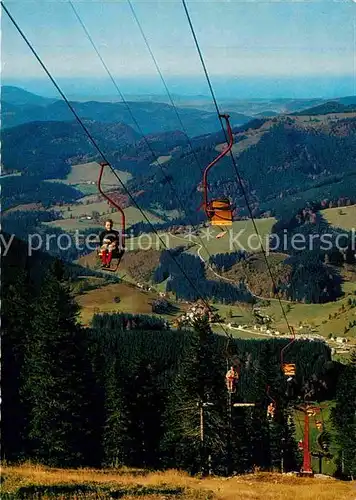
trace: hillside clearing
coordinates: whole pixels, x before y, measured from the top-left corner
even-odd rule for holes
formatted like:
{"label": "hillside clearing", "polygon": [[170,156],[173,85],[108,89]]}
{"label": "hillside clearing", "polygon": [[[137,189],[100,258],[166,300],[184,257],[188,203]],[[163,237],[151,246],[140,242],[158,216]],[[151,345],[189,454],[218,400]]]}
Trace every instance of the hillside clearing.
{"label": "hillside clearing", "polygon": [[227,234],[220,239],[216,239],[216,236],[223,231],[218,227],[210,227],[210,233],[203,230],[199,232],[204,244],[203,246],[201,240],[193,236],[192,241],[196,242],[197,246],[189,250],[190,253],[196,253],[205,260],[209,259],[209,254],[228,253],[244,250],[248,252],[259,252],[261,249],[261,242],[258,237],[261,236],[263,245],[266,249],[266,241],[276,221],[274,218],[255,219],[259,235],[256,235],[253,224],[251,220],[243,220],[233,222],[232,228],[228,229]]}
{"label": "hillside clearing", "polygon": [[[151,302],[156,298],[155,294],[148,292],[144,292],[128,284],[120,284],[107,285],[94,290],[89,291],[76,297],[76,301],[81,306],[80,316],[82,323],[87,324],[95,313],[126,312],[140,314],[152,314]],[[120,303],[114,302],[115,297],[120,297]]]}
{"label": "hillside clearing", "polygon": [[[144,291],[138,288],[133,284],[126,282],[125,283],[111,284],[100,287],[96,289],[87,291],[82,294],[76,296],[76,300],[80,308],[80,321],[84,324],[89,324],[94,314],[99,313],[119,313],[117,312],[136,314],[144,314],[156,316],[152,311],[152,302],[158,298],[158,293],[154,291]],[[158,315],[172,320],[174,316],[181,314],[186,307],[186,305],[170,301],[175,308],[174,314],[168,315]],[[119,298],[119,302],[115,301]]]}
{"label": "hillside clearing", "polygon": [[[109,218],[113,220],[114,223],[119,229],[121,224],[121,215],[118,211],[113,211],[106,202],[95,202],[90,204],[76,205],[72,204],[65,207],[53,207],[61,210],[64,217],[63,219],[59,219],[43,224],[56,227],[72,232],[89,228],[94,228],[94,230],[98,230],[103,226],[105,218]],[[126,220],[126,227],[129,227],[136,223],[146,221],[140,210],[131,206],[124,209]],[[159,223],[163,220],[147,211],[142,211],[152,223]],[[88,220],[87,217],[93,217],[93,212],[99,212],[99,221],[92,220]]]}
{"label": "hillside clearing", "polygon": [[[159,237],[153,233],[143,234],[138,237],[127,240],[127,248],[131,250],[136,249],[148,249],[163,250],[167,248],[175,248],[181,246],[190,246],[189,253],[196,254],[206,261],[210,255],[221,253],[229,253],[241,250],[245,250],[249,252],[257,252],[261,250],[261,244],[254,230],[253,224],[251,220],[234,221],[232,228],[228,228],[226,235],[218,240],[216,236],[223,231],[218,227],[199,228],[197,234],[189,232],[189,229],[178,234],[165,232],[159,233]],[[258,229],[259,235],[262,239],[262,243],[265,247],[265,242],[272,228],[276,221],[273,217],[255,220]]]}
{"label": "hillside clearing", "polygon": [[152,162],[151,165],[156,166],[162,165],[162,164],[166,163],[171,160],[172,156],[171,155],[168,155],[164,156],[159,156],[156,161]]}
{"label": "hillside clearing", "polygon": [[330,225],[347,230],[356,229],[356,205],[350,205],[350,206],[330,208],[321,211],[321,215],[328,221]]}
{"label": "hillside clearing", "polygon": [[[70,185],[97,183],[100,170],[100,166],[96,161],[82,164],[73,165],[70,172],[65,179],[52,179],[51,182],[61,182]],[[110,168],[106,168],[103,173],[102,182],[103,187],[118,187],[118,180]],[[124,183],[127,183],[132,178],[131,174],[125,171],[116,170],[117,174]]]}
{"label": "hillside clearing", "polygon": [[[329,334],[339,337],[344,336],[344,330],[350,321],[356,320],[356,308],[348,309],[347,304],[349,297],[347,296],[337,301],[320,304],[315,304],[289,303],[289,308],[287,302],[283,300],[283,305],[287,315],[288,320],[297,330],[304,325],[308,325],[315,330],[315,332],[328,338]],[[274,317],[273,327],[278,329],[282,332],[286,332],[286,324],[279,304],[277,299],[270,299],[270,306],[264,308],[266,313]],[[356,342],[356,328],[354,327],[348,332],[346,336],[352,342]]]}
{"label": "hillside clearing", "polygon": [[[91,163],[80,164],[72,166],[70,172],[65,179],[49,179],[48,182],[53,182],[62,183],[74,187],[84,195],[88,195],[95,194],[98,190],[97,185],[100,168],[99,164],[95,162],[89,162]],[[120,183],[110,168],[106,168],[104,171],[102,181],[102,186],[104,190],[116,189],[121,188]],[[117,175],[125,185],[132,177],[130,173],[125,171],[116,170]]]}
{"label": "hillside clearing", "polygon": [[2,499],[7,494],[14,498],[34,498],[34,494],[41,498],[121,498],[125,500],[139,498],[143,500],[169,500],[173,499],[190,500],[301,500],[351,500],[355,498],[355,482],[343,482],[328,478],[301,478],[286,474],[266,473],[250,474],[228,478],[211,477],[203,479],[192,477],[185,473],[173,470],[162,472],[148,472],[126,468],[118,469],[56,469],[40,466],[22,465],[24,466],[2,467]]}
{"label": "hillside clearing", "polygon": [[46,211],[46,210],[41,203],[30,203],[26,204],[21,204],[10,208],[4,211],[3,214],[4,215],[17,211]]}

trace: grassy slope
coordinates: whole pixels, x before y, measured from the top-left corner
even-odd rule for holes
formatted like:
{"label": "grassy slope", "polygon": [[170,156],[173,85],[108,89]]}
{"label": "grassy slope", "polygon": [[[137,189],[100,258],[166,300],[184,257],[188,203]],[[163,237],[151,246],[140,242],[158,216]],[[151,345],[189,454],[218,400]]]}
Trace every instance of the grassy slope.
{"label": "grassy slope", "polygon": [[[120,312],[138,314],[148,314],[155,316],[152,312],[151,304],[154,299],[158,298],[159,294],[158,291],[143,291],[135,286],[133,283],[126,282],[127,276],[125,276],[125,283],[113,284],[98,287],[97,289],[87,291],[76,296],[76,300],[81,308],[79,318],[82,324],[89,324],[92,318],[95,313],[103,313]],[[170,302],[177,308],[172,315],[157,315],[172,320],[176,316],[182,314],[186,308],[186,304],[181,304],[171,300]],[[115,297],[120,297],[120,303],[114,302]]]}
{"label": "grassy slope", "polygon": [[2,497],[5,498],[5,493],[18,493],[11,498],[24,498],[23,494],[27,491],[32,493],[26,498],[33,498],[33,490],[44,492],[53,497],[64,498],[63,491],[65,491],[65,498],[120,498],[127,500],[138,498],[142,500],[169,500],[178,498],[182,500],[300,500],[352,500],[355,495],[355,482],[343,482],[331,479],[307,478],[300,478],[288,475],[265,473],[250,474],[227,479],[215,477],[202,479],[191,477],[184,473],[173,470],[164,472],[152,472],[126,469],[108,470],[82,469],[52,469],[39,466],[24,465],[19,467],[3,467]]}
{"label": "grassy slope", "polygon": [[[200,252],[200,254],[205,260],[209,258],[209,254],[226,253],[234,252],[240,250],[245,250],[249,252],[259,251],[261,248],[260,243],[256,234],[251,220],[243,220],[239,221],[234,221],[232,228],[225,236],[219,239],[216,239],[216,235],[221,233],[221,229],[217,227],[212,228],[213,237],[209,239],[204,237],[204,233],[201,234],[204,244],[208,251],[203,247]],[[266,237],[271,231],[272,228],[276,221],[274,218],[267,218],[265,219],[256,219],[256,223],[260,237],[261,235],[263,247],[266,247],[265,241]],[[202,242],[197,240],[198,249]]]}
{"label": "grassy slope", "polygon": [[[290,324],[295,327],[297,332],[300,332],[299,327],[300,324],[308,325],[315,329],[315,333],[328,337],[331,332],[337,336],[344,336],[344,327],[348,326],[349,322],[356,319],[356,308],[350,309],[347,306],[348,295],[346,297],[334,302],[323,304],[310,304],[292,303],[285,301],[281,301]],[[235,305],[231,306],[216,305],[224,319],[226,318],[229,310],[231,310],[233,315],[232,320],[226,319],[227,323],[231,321],[237,324],[252,324],[252,318],[251,309],[245,306],[241,307]],[[287,333],[287,329],[280,305],[277,299],[270,299],[270,305],[263,308],[266,314],[274,316],[273,328],[278,330],[282,333]],[[356,344],[356,327],[353,327],[346,336],[352,344]],[[234,336],[247,336],[246,333],[235,331]],[[333,315],[338,312],[338,318],[329,319],[329,314]],[[345,312],[339,311],[343,304],[345,305]],[[356,290],[356,284],[351,284],[350,288]],[[288,313],[288,305],[292,306]],[[350,297],[356,298],[355,294]],[[252,333],[250,337],[255,337]]]}
{"label": "grassy slope", "polygon": [[169,161],[172,157],[171,155],[166,155],[164,156],[159,156],[156,161],[155,161],[150,164],[156,166],[161,165]]}
{"label": "grassy slope", "polygon": [[[91,163],[80,164],[72,166],[71,171],[67,176],[66,179],[56,179],[51,182],[61,182],[70,185],[75,185],[80,191],[80,185],[89,183],[90,182],[97,182],[100,168],[99,164],[95,162],[89,162]],[[102,184],[104,188],[113,187],[117,187],[118,181],[112,171],[108,168],[106,168],[103,175]],[[132,177],[130,173],[117,170],[117,173],[121,180],[125,183]]]}
{"label": "grassy slope", "polygon": [[[343,290],[346,297],[335,302],[331,302],[327,304],[293,304],[291,311],[286,315],[293,326],[297,327],[300,322],[312,324],[317,330],[319,334],[327,336],[331,333],[342,336],[344,332],[344,328],[348,326],[349,322],[356,319],[356,310],[354,309],[341,313],[338,318],[329,320],[329,314],[333,315],[338,312],[342,304],[346,306],[349,294],[353,294],[356,290],[356,280],[352,277],[343,282]],[[326,209],[320,212],[331,225],[348,230],[355,228],[356,224],[356,205],[346,207]],[[282,332],[285,328],[285,324],[282,315],[280,306],[277,300],[272,299],[270,308],[265,309],[267,313],[273,314],[276,320],[276,327],[281,329]],[[348,332],[347,336],[352,342],[356,342],[356,326]],[[238,316],[240,310],[233,308]],[[286,308],[287,302],[283,302]]]}
{"label": "grassy slope", "polygon": [[356,205],[352,205],[344,207],[336,208],[332,208],[326,209],[321,211],[321,213],[326,220],[333,226],[347,230],[356,229]]}
{"label": "grassy slope", "polygon": [[[337,336],[343,336],[345,327],[352,321],[356,319],[356,308],[350,309],[347,305],[348,297],[355,298],[356,282],[353,274],[342,286],[346,296],[337,301],[324,304],[311,304],[293,303],[282,301],[285,310],[290,324],[297,329],[301,324],[311,326],[318,333],[326,337],[331,333]],[[253,324],[251,308],[245,305],[225,306],[221,304],[215,304],[223,318],[236,324]],[[270,299],[270,305],[265,308],[266,313],[273,316],[275,321],[272,327],[286,333],[286,324],[279,303],[277,299]],[[177,246],[189,243],[182,235],[178,236],[166,234],[162,236],[169,247]],[[228,237],[206,243],[212,253],[219,251],[228,251],[227,245],[230,241],[221,242]],[[130,275],[125,268],[123,260],[119,275],[126,274],[125,280],[136,282]],[[351,342],[356,343],[356,326],[346,333]],[[129,303],[132,308],[130,312],[141,312],[140,301]],[[139,240],[135,238],[127,242],[128,251],[138,246]],[[233,331],[233,336],[256,337],[256,335],[243,332]],[[92,257],[85,257],[81,264],[85,265],[87,261],[92,268],[95,262]],[[149,235],[142,238],[141,242],[144,246],[148,242]],[[97,307],[101,307],[99,301],[105,299],[99,294],[97,298]],[[195,245],[189,251],[196,253],[199,247]],[[261,220],[262,224],[271,224],[271,220]],[[234,318],[229,319],[227,315],[231,309]],[[154,286],[159,291],[164,291],[164,286]],[[329,319],[329,315],[333,315],[338,314],[337,318]],[[234,224],[239,225],[245,224],[244,220]],[[159,242],[156,241],[158,250],[160,247]],[[344,305],[345,311],[339,309]],[[156,239],[152,237],[153,245]],[[221,244],[220,250],[216,247]],[[204,256],[204,250],[201,251]]]}
{"label": "grassy slope", "polygon": [[[54,209],[59,209],[62,213],[64,218],[53,221],[45,224],[49,226],[59,227],[67,231],[72,231],[90,228],[101,228],[102,224],[89,220],[80,220],[79,217],[86,216],[92,216],[92,211],[98,211],[102,219],[106,217],[111,218],[114,222],[114,224],[120,225],[121,221],[121,214],[116,211],[112,212],[110,206],[105,202],[92,202],[94,203],[79,205],[73,205],[73,204],[61,207],[54,207]],[[130,206],[124,210],[126,217],[126,226],[129,227],[134,224],[145,220],[141,212],[137,208]],[[156,223],[162,222],[162,220],[154,215],[147,211],[144,212],[151,222]],[[71,213],[74,218],[69,218]],[[68,211],[68,207],[70,207],[70,211]]]}
{"label": "grassy slope", "polygon": [[[80,317],[82,322],[86,324],[90,321],[94,313],[99,312],[125,312],[145,314],[149,314],[152,312],[150,304],[156,295],[149,292],[143,292],[128,284],[121,283],[108,285],[99,288],[95,290],[91,290],[83,294],[76,297],[77,302],[81,307],[81,313]],[[120,297],[120,303],[114,303],[114,297]]]}
{"label": "grassy slope", "polygon": [[[82,192],[84,196],[79,200],[79,203],[68,204],[61,206],[54,206],[50,209],[61,212],[63,219],[48,223],[48,225],[58,227],[64,230],[69,231],[81,230],[89,228],[97,229],[100,225],[92,221],[82,221],[75,219],[84,216],[91,216],[93,211],[99,212],[101,216],[110,216],[116,224],[120,222],[120,215],[116,211],[112,212],[111,208],[106,201],[100,200],[97,185],[99,166],[95,161],[90,163],[82,164],[73,166],[66,179],[62,179],[52,180],[52,182],[61,182],[72,185]],[[102,183],[104,190],[118,189],[118,181],[110,169],[105,169],[104,171]],[[128,207],[125,211],[128,226],[145,220],[139,210],[134,207]],[[120,178],[125,184],[132,176],[128,172],[116,171]],[[163,221],[147,211],[145,213],[152,223],[158,223]]]}
{"label": "grassy slope", "polygon": [[[175,235],[166,232],[160,233],[160,237],[164,242],[168,248],[174,248],[179,246],[191,244],[192,246],[189,252],[195,254],[199,251],[200,255],[206,260],[211,255],[219,253],[228,253],[245,249],[251,251],[256,251],[260,250],[260,245],[254,231],[251,220],[242,220],[234,222],[232,227],[223,238],[217,239],[215,238],[222,230],[218,227],[201,228],[199,231],[199,237],[189,234],[188,232]],[[153,232],[128,241],[127,244],[129,249],[136,249],[151,244],[154,249],[165,249],[165,245],[161,243],[159,239]],[[275,222],[275,218],[268,218],[264,219],[257,219],[256,222],[260,236],[264,239],[262,241],[265,247],[265,242],[264,237],[269,234]],[[204,245],[202,247],[202,240]]]}

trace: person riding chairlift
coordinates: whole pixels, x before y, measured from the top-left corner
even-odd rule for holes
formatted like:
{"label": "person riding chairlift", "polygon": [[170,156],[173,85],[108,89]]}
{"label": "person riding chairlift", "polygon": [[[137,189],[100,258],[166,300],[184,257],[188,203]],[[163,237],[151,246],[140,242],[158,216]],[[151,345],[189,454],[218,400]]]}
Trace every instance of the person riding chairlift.
{"label": "person riding chairlift", "polygon": [[232,365],[230,369],[226,374],[226,383],[228,391],[231,393],[235,391],[235,385],[239,378],[239,375],[237,371]]}
{"label": "person riding chairlift", "polygon": [[274,419],[275,412],[276,408],[274,402],[272,402],[268,405],[267,410],[267,417],[270,419]]}
{"label": "person riding chairlift", "polygon": [[113,229],[113,221],[109,219],[105,221],[105,230],[99,234],[100,247],[99,254],[101,258],[102,264],[102,268],[110,268],[111,263],[113,256],[118,258],[120,262],[125,250],[121,246],[121,236],[119,232]]}

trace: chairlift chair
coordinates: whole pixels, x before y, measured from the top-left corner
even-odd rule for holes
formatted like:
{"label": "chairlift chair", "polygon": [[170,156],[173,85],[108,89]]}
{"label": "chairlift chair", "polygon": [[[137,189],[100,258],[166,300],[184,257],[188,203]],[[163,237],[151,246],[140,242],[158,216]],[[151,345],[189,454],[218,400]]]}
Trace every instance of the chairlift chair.
{"label": "chairlift chair", "polygon": [[226,122],[229,140],[228,144],[224,149],[205,169],[203,175],[203,203],[202,205],[212,226],[232,226],[232,220],[233,208],[229,199],[227,198],[219,198],[208,201],[208,173],[214,165],[231,151],[233,143],[233,136],[231,126],[229,120],[229,115],[223,114],[219,117],[224,118]]}
{"label": "chairlift chair", "polygon": [[100,169],[98,181],[98,188],[100,193],[108,202],[112,206],[117,209],[121,216],[121,231],[120,246],[113,249],[112,254],[112,259],[117,261],[116,266],[112,267],[105,268],[105,271],[117,272],[122,258],[125,252],[125,231],[126,221],[125,214],[122,208],[111,198],[103,191],[102,186],[102,178],[105,166],[111,166],[107,163],[103,162],[104,163],[100,163]]}
{"label": "chairlift chair", "polygon": [[227,372],[225,377],[226,379],[226,386],[229,393],[231,394],[236,392],[236,385],[239,379],[239,374],[237,370],[233,367],[231,367]]}

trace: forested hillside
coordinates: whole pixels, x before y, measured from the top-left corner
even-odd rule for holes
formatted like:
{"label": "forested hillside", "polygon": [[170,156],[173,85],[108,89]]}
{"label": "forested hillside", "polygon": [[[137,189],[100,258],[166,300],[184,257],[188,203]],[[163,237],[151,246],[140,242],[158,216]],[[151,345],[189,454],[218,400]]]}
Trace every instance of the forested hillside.
{"label": "forested hillside", "polygon": [[[2,134],[2,159],[4,166],[4,172],[15,170],[27,176],[35,176],[40,179],[63,178],[69,173],[71,164],[84,163],[86,159],[95,158],[97,153],[90,141],[83,132],[81,127],[75,120],[67,123],[61,121],[49,122],[43,122],[39,121],[4,130]],[[87,121],[86,126],[103,148],[112,158],[112,153],[124,144],[135,143],[141,136],[128,126],[122,123],[111,123],[107,124]]]}
{"label": "forested hillside", "polygon": [[[356,120],[351,113],[349,118],[321,116],[307,120],[294,117],[255,120],[234,130],[236,144],[247,144],[236,154],[238,167],[255,216],[266,213],[279,215],[286,210],[302,208],[308,202],[319,202],[326,201],[336,203],[340,199],[348,200],[352,203],[356,201],[355,194],[356,190],[354,170],[356,145]],[[216,156],[215,146],[224,140],[221,132],[192,139],[193,153],[183,132],[167,132],[150,135],[144,140],[127,124],[86,121],[87,126],[115,168],[130,172],[132,177],[127,187],[138,196],[137,201],[143,207],[160,206],[164,211],[185,208],[185,215],[195,219],[201,200],[200,188],[203,168]],[[40,180],[51,178],[64,178],[69,172],[72,165],[96,159],[96,152],[75,122],[36,122],[5,130],[2,135],[4,172],[20,172],[25,176],[21,181],[23,186],[21,199],[12,191],[17,189],[10,183],[4,186],[9,198],[17,202],[32,202],[34,197],[26,186],[29,176],[37,176]],[[209,183],[211,196],[230,196],[240,217],[247,215],[244,199],[241,194],[235,171],[229,158],[225,158],[210,172]],[[158,156],[166,159],[160,166],[155,162]],[[69,201],[70,195],[61,191],[61,196]]]}
{"label": "forested hillside", "polygon": [[[298,208],[298,203],[304,206],[307,201],[337,200],[342,197],[355,201],[355,177],[354,173],[356,137],[355,132],[356,118],[347,118],[325,126],[300,126],[292,119],[276,122],[260,139],[257,143],[239,154],[237,164],[249,196],[250,201],[256,215],[263,211],[272,213],[281,212],[287,206]],[[159,171],[148,181],[153,185],[162,185],[165,176],[169,176],[180,199],[190,212],[201,203],[201,194],[198,189],[201,179],[199,164],[206,165],[217,155],[213,148],[201,146],[196,152],[196,156],[186,153],[179,158],[175,158],[166,164],[164,172]],[[241,195],[235,172],[229,158],[224,158],[209,176],[211,196],[230,196],[238,208],[239,215],[247,214],[244,201]],[[169,185],[160,191],[144,189],[144,185],[137,184],[137,179],[132,179],[131,186],[144,191],[138,200],[145,205],[159,202],[166,210],[177,206],[177,201],[172,196],[172,191]]]}
{"label": "forested hillside", "polygon": [[306,115],[313,116],[332,113],[348,113],[355,112],[356,108],[356,103],[354,98],[352,103],[344,104],[343,102],[335,101],[329,101],[311,108],[301,111],[294,113],[296,115]]}
{"label": "forested hillside", "polygon": [[206,278],[206,269],[200,258],[183,252],[184,248],[180,248],[173,250],[169,250],[162,252],[159,264],[155,271],[153,278],[154,283],[160,283],[168,279],[166,287],[166,292],[173,292],[177,299],[194,301],[202,297],[206,299],[215,300],[229,304],[239,302],[253,302],[253,298],[242,281],[233,285],[229,283],[210,280]]}
{"label": "forested hillside", "polygon": [[[194,473],[207,466],[207,456],[211,455],[210,466],[216,474],[251,471],[254,467],[279,470],[283,452],[285,470],[294,470],[300,462],[295,439],[295,430],[289,403],[304,397],[319,401],[338,397],[335,416],[340,433],[351,421],[351,413],[340,419],[344,398],[354,389],[344,386],[353,369],[332,362],[329,348],[322,342],[298,341],[288,350],[288,358],[297,364],[297,377],[289,390],[280,368],[280,350],[288,341],[231,341],[227,346],[226,337],[213,335],[206,318],[196,319],[188,331],[166,331],[164,324],[139,317],[107,316],[95,318],[92,329],[84,329],[76,323],[78,308],[72,298],[63,267],[58,261],[35,283],[31,278],[33,259],[26,265],[5,273],[2,286],[3,316],[3,374],[2,456],[8,460],[32,458],[46,464],[58,466],[127,465],[152,468],[178,467]],[[231,435],[226,410],[226,389],[224,383],[226,356],[241,371],[236,394],[232,395],[232,402],[255,402],[255,409],[233,409]],[[345,433],[339,442],[344,452],[344,472],[351,474],[354,470],[353,445]],[[201,450],[199,423],[199,402],[209,401],[213,406],[205,411],[205,445]],[[265,412],[269,401],[266,391],[267,384],[277,403],[275,419],[269,422]],[[9,257],[5,258],[5,267],[8,271]]]}

